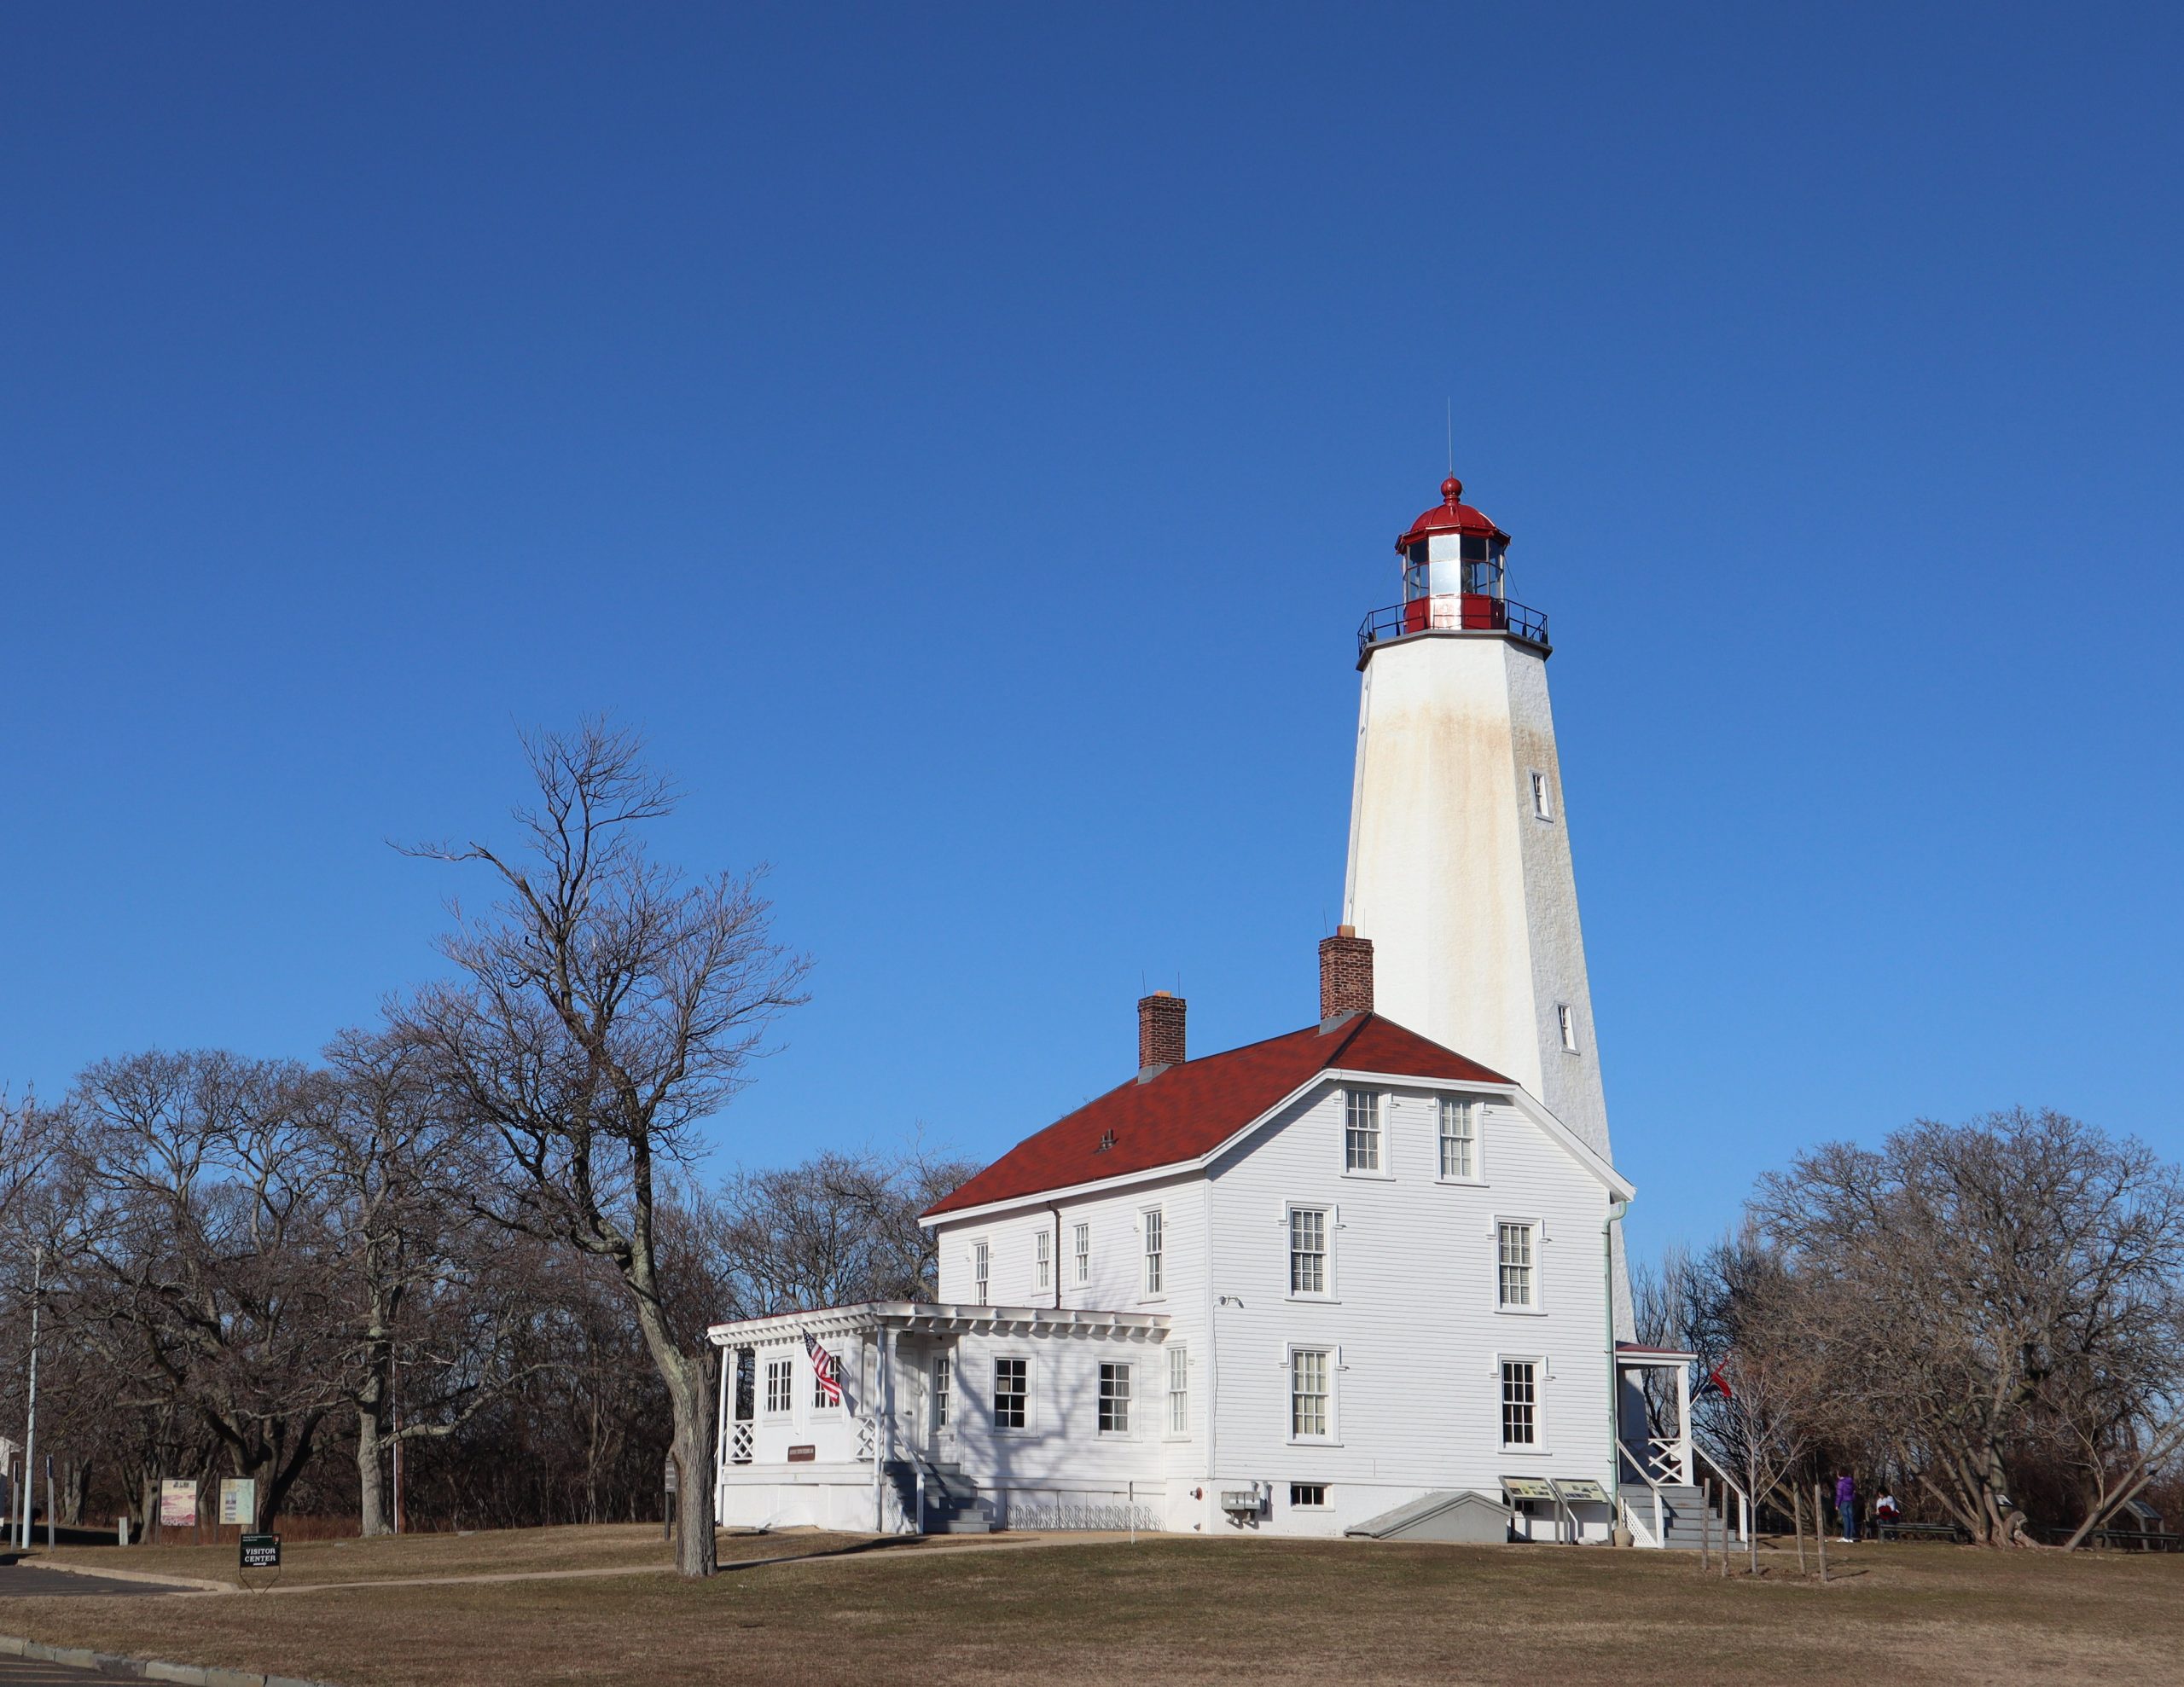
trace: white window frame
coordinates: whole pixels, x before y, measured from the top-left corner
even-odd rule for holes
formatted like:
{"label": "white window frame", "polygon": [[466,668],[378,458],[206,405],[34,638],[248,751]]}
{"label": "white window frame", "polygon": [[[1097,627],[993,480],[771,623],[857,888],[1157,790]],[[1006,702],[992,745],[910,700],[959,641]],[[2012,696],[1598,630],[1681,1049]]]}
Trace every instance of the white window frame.
{"label": "white window frame", "polygon": [[1035,1288],[1041,1292],[1051,1290],[1053,1262],[1051,1257],[1052,1238],[1047,1228],[1042,1227],[1035,1235]]}
{"label": "white window frame", "polygon": [[[1282,1211],[1285,1278],[1287,1299],[1302,1301],[1332,1302],[1337,1300],[1335,1244],[1339,1225],[1339,1208],[1335,1203],[1315,1202],[1285,1203]],[[1298,1214],[1318,1214],[1322,1224],[1321,1258],[1322,1286],[1320,1290],[1303,1290],[1296,1287],[1296,1220]]]}
{"label": "white window frame", "polygon": [[[1123,1440],[1134,1438],[1133,1411],[1135,1390],[1134,1366],[1130,1360],[1104,1360],[1098,1361],[1095,1424],[1096,1433],[1101,1439]],[[1119,1427],[1111,1427],[1100,1422],[1102,1417],[1113,1417],[1112,1406],[1118,1403],[1121,1410]],[[1109,1372],[1118,1372],[1121,1392],[1113,1394],[1108,1392]]]}
{"label": "white window frame", "polygon": [[[1009,1436],[1037,1434],[1037,1365],[1033,1355],[1018,1352],[996,1352],[990,1355],[987,1408],[990,1430],[994,1435]],[[1003,1426],[998,1417],[1000,1368],[1002,1363],[1021,1363],[1024,1367],[1024,1421],[1021,1425]]]}
{"label": "white window frame", "polygon": [[[1484,1124],[1486,1105],[1485,1099],[1473,1094],[1438,1093],[1436,1099],[1436,1162],[1438,1182],[1478,1186],[1485,1183],[1483,1151]],[[1470,1126],[1468,1142],[1470,1168],[1467,1172],[1452,1173],[1447,1169],[1449,1143],[1467,1139],[1452,1137],[1447,1130],[1451,1107],[1463,1109]]]}
{"label": "white window frame", "polygon": [[972,1274],[976,1305],[990,1305],[990,1245],[986,1238],[973,1240],[971,1246]]}
{"label": "white window frame", "polygon": [[1556,1004],[1557,1025],[1562,1052],[1573,1056],[1581,1053],[1573,1006],[1566,1002]]}
{"label": "white window frame", "polygon": [[[1492,1268],[1492,1304],[1497,1314],[1515,1317],[1545,1316],[1543,1249],[1548,1236],[1544,1221],[1536,1216],[1503,1214],[1494,1216],[1488,1232]],[[1502,1247],[1504,1229],[1515,1226],[1528,1232],[1530,1304],[1512,1305],[1504,1299],[1502,1274],[1503,1270]]]}
{"label": "white window frame", "polygon": [[1551,784],[1546,774],[1540,770],[1529,770],[1534,818],[1540,821],[1552,823],[1555,817]]}
{"label": "white window frame", "polygon": [[1141,1253],[1140,1299],[1154,1301],[1166,1298],[1165,1245],[1166,1235],[1164,1208],[1154,1206],[1143,1209],[1140,1216]]}
{"label": "white window frame", "polygon": [[1075,1266],[1075,1281],[1079,1285],[1088,1284],[1090,1279],[1090,1225],[1089,1221],[1079,1221],[1074,1225],[1073,1239]]}
{"label": "white window frame", "polygon": [[[1289,1484],[1290,1491],[1288,1510],[1298,1510],[1326,1511],[1333,1509],[1327,1493],[1331,1484],[1322,1481],[1308,1482],[1292,1481]],[[1297,1496],[1299,1489],[1316,1490],[1320,1497],[1317,1500],[1300,1500]]]}
{"label": "white window frame", "polygon": [[[792,1356],[764,1360],[761,1416],[775,1422],[793,1417],[795,1391],[795,1368]],[[774,1383],[777,1371],[782,1378],[781,1406],[774,1406]]]}
{"label": "white window frame", "polygon": [[949,1429],[952,1388],[953,1354],[943,1354],[934,1356],[932,1369],[932,1429],[937,1431]]}
{"label": "white window frame", "polygon": [[[814,1415],[831,1413],[842,1410],[841,1402],[828,1400],[821,1388],[816,1360],[807,1355],[805,1369],[810,1378],[811,1388],[809,1397],[810,1411]],[[840,1359],[837,1356],[837,1383],[840,1384],[842,1366]]]}
{"label": "white window frame", "polygon": [[[1287,1444],[1300,1446],[1340,1446],[1340,1394],[1341,1350],[1339,1343],[1302,1342],[1287,1344],[1282,1351],[1285,1438]],[[1300,1434],[1297,1429],[1297,1358],[1301,1354],[1319,1354],[1326,1359],[1326,1432],[1322,1434]]]}
{"label": "white window frame", "polygon": [[[1551,1457],[1548,1430],[1547,1392],[1551,1376],[1546,1356],[1535,1352],[1497,1353],[1493,1369],[1493,1406],[1498,1446],[1502,1454],[1519,1457]],[[1510,1442],[1506,1439],[1505,1399],[1507,1366],[1521,1364],[1531,1366],[1533,1440],[1531,1443]]]}
{"label": "white window frame", "polygon": [[1167,1388],[1164,1440],[1182,1441],[1190,1438],[1189,1394],[1190,1354],[1187,1343],[1170,1343],[1165,1347]]}
{"label": "white window frame", "polygon": [[[1364,1086],[1345,1086],[1340,1092],[1343,1100],[1342,1166],[1345,1177],[1385,1180],[1392,1177],[1391,1132],[1389,1127],[1390,1096],[1386,1092]],[[1359,1099],[1369,1102],[1372,1126],[1370,1133],[1374,1164],[1369,1167],[1353,1166],[1351,1138],[1355,1128],[1351,1122]]]}

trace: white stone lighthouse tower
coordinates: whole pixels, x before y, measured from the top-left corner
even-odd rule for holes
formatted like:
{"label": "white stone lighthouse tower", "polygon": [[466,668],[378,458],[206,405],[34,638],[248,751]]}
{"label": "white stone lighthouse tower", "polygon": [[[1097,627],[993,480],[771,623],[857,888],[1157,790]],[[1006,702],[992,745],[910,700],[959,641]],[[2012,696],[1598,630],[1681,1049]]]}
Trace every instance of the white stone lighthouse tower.
{"label": "white stone lighthouse tower", "polygon": [[[1545,664],[1550,651],[1546,617],[1507,599],[1505,559],[1511,536],[1461,499],[1461,482],[1444,480],[1442,503],[1421,514],[1399,540],[1403,600],[1368,617],[1359,636],[1362,688],[1344,921],[1374,943],[1376,1006],[1391,1018],[1513,1078],[1605,1157],[1610,1144]],[[1618,1294],[1618,1325],[1628,1330],[1627,1289]]]}

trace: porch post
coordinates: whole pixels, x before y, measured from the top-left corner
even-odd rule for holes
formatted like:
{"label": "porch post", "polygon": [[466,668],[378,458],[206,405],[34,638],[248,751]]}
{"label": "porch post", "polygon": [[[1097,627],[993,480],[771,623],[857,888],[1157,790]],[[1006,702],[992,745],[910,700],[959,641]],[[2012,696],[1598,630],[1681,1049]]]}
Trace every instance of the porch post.
{"label": "porch post", "polygon": [[1690,1421],[1691,1399],[1688,1362],[1680,1362],[1676,1367],[1678,1421],[1678,1460],[1682,1483],[1687,1486],[1692,1483],[1693,1465],[1692,1425]]}

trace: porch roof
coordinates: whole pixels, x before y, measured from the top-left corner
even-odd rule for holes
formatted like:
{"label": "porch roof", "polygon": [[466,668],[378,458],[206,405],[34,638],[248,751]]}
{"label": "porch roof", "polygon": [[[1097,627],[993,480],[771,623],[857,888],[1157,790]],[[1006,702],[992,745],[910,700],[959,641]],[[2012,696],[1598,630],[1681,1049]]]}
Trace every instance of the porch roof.
{"label": "porch roof", "polygon": [[1617,1341],[1615,1357],[1618,1364],[1644,1367],[1687,1364],[1697,1359],[1695,1352]]}
{"label": "porch roof", "polygon": [[707,1330],[708,1340],[717,1347],[799,1342],[806,1330],[817,1336],[857,1334],[889,1328],[910,1333],[945,1334],[1002,1331],[1033,1335],[1160,1337],[1171,1322],[1166,1314],[1097,1309],[903,1301],[872,1301],[820,1309],[787,1312],[713,1325]]}

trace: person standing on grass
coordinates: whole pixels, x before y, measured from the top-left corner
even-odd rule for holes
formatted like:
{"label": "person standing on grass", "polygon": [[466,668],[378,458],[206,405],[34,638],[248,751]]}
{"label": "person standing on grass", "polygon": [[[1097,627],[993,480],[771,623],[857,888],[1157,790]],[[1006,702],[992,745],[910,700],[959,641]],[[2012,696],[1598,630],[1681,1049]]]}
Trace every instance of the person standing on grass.
{"label": "person standing on grass", "polygon": [[1856,1508],[1856,1485],[1849,1471],[1841,1471],[1836,1485],[1836,1505],[1842,1528],[1842,1539],[1846,1543],[1856,1544],[1857,1539],[1855,1523]]}

